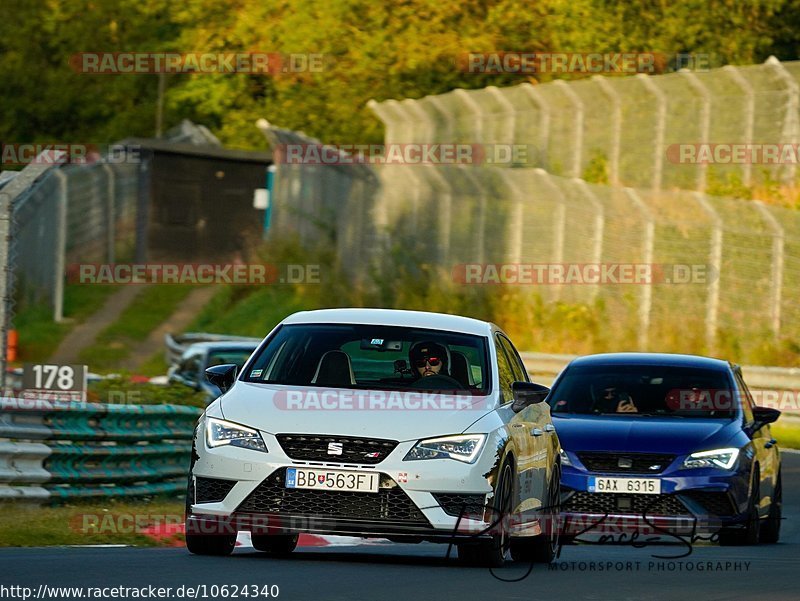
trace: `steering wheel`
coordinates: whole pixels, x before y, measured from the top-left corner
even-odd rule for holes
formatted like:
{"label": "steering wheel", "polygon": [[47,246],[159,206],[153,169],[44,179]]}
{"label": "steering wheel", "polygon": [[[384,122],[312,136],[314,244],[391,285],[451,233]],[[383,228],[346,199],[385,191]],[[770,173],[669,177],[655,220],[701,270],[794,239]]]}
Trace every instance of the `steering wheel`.
{"label": "steering wheel", "polygon": [[412,388],[435,390],[446,390],[450,389],[461,390],[465,390],[463,385],[455,379],[445,374],[436,374],[426,377],[422,377],[411,385]]}

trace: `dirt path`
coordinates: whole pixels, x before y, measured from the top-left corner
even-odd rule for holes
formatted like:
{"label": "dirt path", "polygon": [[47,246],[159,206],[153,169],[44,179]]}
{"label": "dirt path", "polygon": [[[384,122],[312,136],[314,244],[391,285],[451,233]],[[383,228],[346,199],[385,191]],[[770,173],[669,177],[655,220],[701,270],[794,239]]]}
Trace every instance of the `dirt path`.
{"label": "dirt path", "polygon": [[92,345],[99,334],[109,325],[118,320],[123,311],[127,308],[144,286],[122,286],[119,290],[109,297],[101,309],[73,328],[70,332],[62,341],[50,358],[51,362],[59,364],[77,363],[80,352],[85,348]]}
{"label": "dirt path", "polygon": [[180,333],[187,328],[201,310],[211,299],[216,291],[215,286],[207,286],[200,288],[194,289],[171,315],[163,322],[153,329],[145,340],[137,344],[131,351],[128,357],[121,363],[119,367],[133,372],[156,352],[164,350],[164,337],[167,332]]}

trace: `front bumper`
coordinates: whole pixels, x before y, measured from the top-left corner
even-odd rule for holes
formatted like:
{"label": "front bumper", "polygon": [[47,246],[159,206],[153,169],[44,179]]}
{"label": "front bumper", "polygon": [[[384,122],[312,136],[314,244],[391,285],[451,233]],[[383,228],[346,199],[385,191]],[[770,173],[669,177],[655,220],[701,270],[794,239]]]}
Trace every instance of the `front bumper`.
{"label": "front bumper", "polygon": [[[374,465],[347,464],[336,462],[301,461],[287,457],[275,436],[261,432],[269,453],[229,446],[208,449],[201,437],[196,441],[197,455],[193,468],[190,490],[191,500],[187,526],[198,532],[245,530],[277,534],[297,532],[399,538],[405,537],[447,541],[455,538],[485,538],[491,535],[491,512],[486,509],[491,503],[497,458],[487,450],[497,448],[495,438],[490,434],[483,452],[473,465],[449,459],[418,461],[402,461],[416,441],[400,442],[385,459]],[[379,493],[368,493],[286,489],[285,484],[286,468],[291,466],[376,473],[381,475]],[[542,532],[534,518],[535,523],[517,524],[518,535],[530,536]]]}
{"label": "front bumper", "polygon": [[[641,534],[689,534],[697,532],[717,532],[721,528],[742,524],[747,520],[748,478],[739,472],[708,469],[704,470],[668,470],[659,474],[648,474],[591,472],[581,467],[570,466],[562,468],[561,495],[565,535],[609,534],[637,531]],[[661,495],[589,492],[589,478],[598,476],[626,478],[658,478],[661,482]]]}

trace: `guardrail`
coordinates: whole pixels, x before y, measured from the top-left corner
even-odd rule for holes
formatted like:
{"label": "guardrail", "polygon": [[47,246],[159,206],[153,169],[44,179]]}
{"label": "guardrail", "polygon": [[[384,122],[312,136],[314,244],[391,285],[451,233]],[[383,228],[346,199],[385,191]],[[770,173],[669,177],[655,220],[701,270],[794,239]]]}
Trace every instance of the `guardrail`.
{"label": "guardrail", "polygon": [[[757,390],[776,390],[780,391],[789,390],[796,391],[800,390],[800,368],[789,368],[758,366],[742,366],[743,373],[750,388]],[[520,354],[528,372],[538,382],[549,385],[570,361],[578,357],[578,355],[552,354],[525,352]]]}
{"label": "guardrail", "polygon": [[204,342],[223,342],[227,341],[236,342],[261,342],[262,338],[206,333],[188,333],[177,335],[167,333],[165,336],[165,358],[168,365],[172,365],[178,363],[184,351],[192,344]]}
{"label": "guardrail", "polygon": [[0,401],[0,499],[32,499],[55,502],[79,498],[133,496],[183,492],[186,485],[192,438],[196,421],[203,410],[194,407],[171,405],[117,405],[3,397]]}

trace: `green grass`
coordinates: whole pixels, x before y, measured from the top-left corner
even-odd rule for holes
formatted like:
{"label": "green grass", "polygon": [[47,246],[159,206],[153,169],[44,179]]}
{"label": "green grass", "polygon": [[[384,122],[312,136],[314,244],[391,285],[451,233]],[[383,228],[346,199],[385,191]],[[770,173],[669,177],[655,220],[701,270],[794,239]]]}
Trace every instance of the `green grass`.
{"label": "green grass", "polygon": [[91,371],[118,371],[118,365],[128,357],[133,346],[146,339],[150,332],[169,317],[193,290],[193,286],[179,285],[152,285],[142,289],[133,301],[123,312],[119,319],[102,331],[92,345],[82,350],[79,355],[80,360],[88,365]]}
{"label": "green grass", "polygon": [[299,288],[280,285],[257,288],[227,286],[220,289],[192,323],[188,330],[246,336],[263,337],[278,323],[292,313],[317,307],[315,303],[304,296]]}
{"label": "green grass", "polygon": [[779,422],[770,426],[770,430],[774,438],[778,440],[778,446],[782,448],[796,449],[800,449],[800,424],[794,425],[796,424],[791,422],[781,423]]}
{"label": "green grass", "polygon": [[[9,502],[0,504],[0,547],[67,545],[122,544],[152,547],[182,539],[182,535],[177,534],[169,540],[159,541],[140,533],[143,526],[157,522],[173,524],[183,519],[184,503],[166,498],[155,498],[150,501],[116,501],[107,499],[59,507],[40,507]],[[141,527],[133,526],[135,520]]]}
{"label": "green grass", "polygon": [[14,319],[14,326],[19,335],[18,350],[18,362],[33,362],[46,361],[73,327],[101,308],[107,299],[116,291],[116,287],[108,285],[72,284],[65,287],[64,302],[64,316],[70,320],[60,324],[53,321],[53,310],[51,306],[39,303],[20,307]]}

